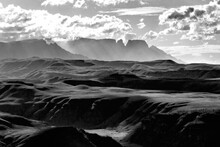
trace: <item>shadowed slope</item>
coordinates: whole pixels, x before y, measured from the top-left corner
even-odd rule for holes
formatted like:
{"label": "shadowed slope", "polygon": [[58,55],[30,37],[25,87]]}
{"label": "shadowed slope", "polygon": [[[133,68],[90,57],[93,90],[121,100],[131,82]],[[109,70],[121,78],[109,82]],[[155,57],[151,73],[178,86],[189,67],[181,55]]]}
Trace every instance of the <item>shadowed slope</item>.
{"label": "shadowed slope", "polygon": [[[112,146],[139,146],[148,147],[210,147],[211,143],[215,143],[216,147],[220,145],[216,134],[220,131],[219,122],[220,124],[219,73],[219,65],[195,64],[185,65],[174,62],[170,60],[163,60],[147,62],[116,61],[112,62],[88,60],[84,61],[80,60],[42,59],[33,58],[26,60],[2,60],[0,67],[0,73],[1,77],[0,88],[0,126],[0,145],[29,146],[74,146],[103,147],[106,143]],[[89,134],[86,132],[95,133],[104,136],[109,136],[115,139],[115,141],[108,137],[103,137],[93,134]]]}
{"label": "shadowed slope", "polygon": [[87,133],[82,130],[77,129],[72,127],[61,127],[49,126],[39,121],[36,121],[13,115],[0,113],[0,146],[3,147],[9,146],[30,147],[46,147],[50,146],[57,147],[104,147],[102,146],[104,142],[109,144],[109,145],[117,147],[121,147],[121,145],[109,137],[100,137],[100,136]]}
{"label": "shadowed slope", "polygon": [[[26,126],[23,130],[15,130],[15,132],[7,135],[6,140],[2,141],[6,143],[14,136],[21,135],[26,138],[13,142],[28,146],[32,145],[43,146],[53,145],[62,146],[70,146],[77,142],[82,146],[87,142],[84,138],[80,139],[78,134],[74,141],[70,136],[74,136],[75,128],[53,128],[44,130],[45,125],[54,126],[72,126],[87,129],[98,129],[115,128],[118,132],[125,131],[127,136],[121,140],[121,144],[137,144],[145,146],[198,146],[214,142],[218,144],[216,136],[213,132],[220,130],[219,125],[219,109],[220,103],[218,94],[202,93],[168,93],[161,91],[139,91],[130,89],[90,87],[82,86],[69,87],[68,85],[54,84],[45,88],[40,85],[11,81],[2,83],[0,105],[1,103],[0,111],[18,115],[21,116],[1,115],[2,130],[14,129],[14,124],[19,125]],[[107,139],[113,143],[110,138],[100,138],[99,136],[87,134],[89,141],[101,147]],[[25,118],[30,118],[40,120],[47,123],[43,126],[38,122],[33,123],[31,120]],[[40,128],[42,129],[36,129],[37,123]],[[91,146],[89,143],[85,146]]]}

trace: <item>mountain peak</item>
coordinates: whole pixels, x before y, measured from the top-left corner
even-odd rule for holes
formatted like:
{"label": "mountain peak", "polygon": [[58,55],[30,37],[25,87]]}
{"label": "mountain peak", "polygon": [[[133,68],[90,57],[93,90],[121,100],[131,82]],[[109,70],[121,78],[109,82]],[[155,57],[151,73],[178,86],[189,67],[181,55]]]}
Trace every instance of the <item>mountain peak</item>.
{"label": "mountain peak", "polygon": [[142,46],[148,48],[148,43],[147,45],[146,41],[142,40],[129,40],[127,44],[126,45],[126,46],[131,47]]}
{"label": "mountain peak", "polygon": [[73,53],[77,54],[81,54],[86,56],[92,59],[101,60],[113,61],[114,60],[121,60],[140,61],[144,61],[161,60],[165,60],[169,59],[174,61],[179,62],[177,59],[168,54],[154,46],[150,47],[148,45],[144,40],[129,40],[125,46],[122,40],[115,41],[117,40],[111,39],[103,39],[97,40],[99,39],[94,39],[80,38],[80,39],[72,41],[67,42],[67,44],[65,47],[65,49]]}

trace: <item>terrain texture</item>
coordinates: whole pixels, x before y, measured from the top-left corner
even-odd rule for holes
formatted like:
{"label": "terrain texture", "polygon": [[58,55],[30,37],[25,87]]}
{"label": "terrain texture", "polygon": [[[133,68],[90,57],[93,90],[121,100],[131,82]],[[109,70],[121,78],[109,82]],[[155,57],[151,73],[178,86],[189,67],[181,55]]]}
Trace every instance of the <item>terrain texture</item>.
{"label": "terrain texture", "polygon": [[148,62],[118,61],[74,60],[30,58],[28,59],[9,59],[1,60],[0,65],[0,147],[46,147],[50,146],[57,147],[126,147],[216,147],[220,146],[219,138],[220,126],[220,66],[216,65],[200,64],[178,64],[171,60],[160,60]]}

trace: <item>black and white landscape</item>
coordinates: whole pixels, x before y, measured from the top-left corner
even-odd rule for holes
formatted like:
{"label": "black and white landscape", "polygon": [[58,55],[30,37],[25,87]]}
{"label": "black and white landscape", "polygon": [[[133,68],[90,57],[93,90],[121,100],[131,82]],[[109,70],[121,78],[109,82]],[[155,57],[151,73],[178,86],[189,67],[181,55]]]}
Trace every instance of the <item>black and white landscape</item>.
{"label": "black and white landscape", "polygon": [[218,57],[220,50],[219,37],[220,25],[220,2],[216,0],[196,0],[192,1],[184,0],[139,0],[113,0],[109,1],[101,0],[40,0],[36,1],[30,0],[0,0],[0,147],[148,147],[219,147],[220,117],[220,63]]}
{"label": "black and white landscape", "polygon": [[[35,46],[44,46],[46,52],[51,46],[58,50],[55,54],[51,54],[46,58],[35,57],[23,59],[5,59],[1,60],[0,69],[0,102],[1,146],[9,146],[7,145],[23,147],[30,146],[54,146],[73,147],[77,146],[100,147],[106,146],[106,143],[113,147],[122,146],[179,146],[207,146],[213,143],[219,145],[217,133],[220,131],[220,116],[219,112],[220,104],[219,96],[220,90],[220,85],[219,81],[220,69],[220,65],[196,64],[185,64],[177,63],[171,60],[160,60],[140,62],[136,61],[103,61],[86,59],[82,56],[72,54],[64,51],[56,45],[52,44],[45,47],[44,41],[37,40],[14,42],[12,44],[20,44],[21,48],[16,48],[22,56],[27,43],[31,42],[36,45],[28,51],[34,51]],[[83,57],[79,60],[56,58],[58,56],[62,57],[63,52],[74,57]],[[8,48],[14,45],[6,44],[4,47]],[[19,54],[17,58],[21,58]]]}

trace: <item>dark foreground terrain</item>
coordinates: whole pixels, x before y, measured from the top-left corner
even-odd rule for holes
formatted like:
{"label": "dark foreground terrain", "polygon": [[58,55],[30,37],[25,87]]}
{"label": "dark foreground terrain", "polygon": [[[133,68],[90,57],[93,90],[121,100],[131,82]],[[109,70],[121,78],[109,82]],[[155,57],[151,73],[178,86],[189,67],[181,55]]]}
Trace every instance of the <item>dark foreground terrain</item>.
{"label": "dark foreground terrain", "polygon": [[215,65],[197,64],[192,64],[188,65],[178,64],[170,60],[146,62],[109,62],[89,60],[75,60],[47,59],[31,58],[24,60],[7,59],[0,61],[0,147],[7,147],[103,147],[174,147],[216,147],[220,146],[219,136],[220,130],[220,66]]}

